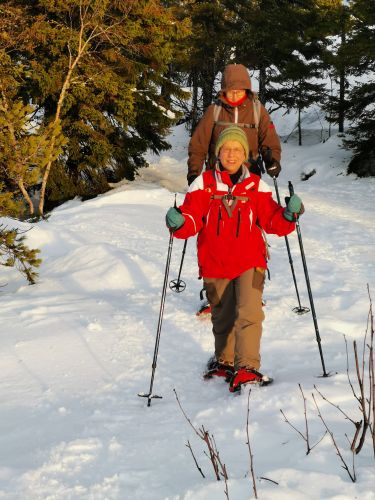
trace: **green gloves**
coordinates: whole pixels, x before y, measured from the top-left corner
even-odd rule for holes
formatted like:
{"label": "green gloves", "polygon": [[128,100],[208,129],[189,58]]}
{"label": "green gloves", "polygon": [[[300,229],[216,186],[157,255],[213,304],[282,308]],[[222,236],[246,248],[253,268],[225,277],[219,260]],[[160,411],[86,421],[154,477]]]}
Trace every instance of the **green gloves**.
{"label": "green gloves", "polygon": [[175,231],[179,229],[184,224],[185,220],[184,216],[182,215],[180,210],[178,208],[172,207],[167,211],[166,218],[166,224],[168,228],[172,231]]}
{"label": "green gloves", "polygon": [[284,211],[284,218],[291,222],[293,222],[296,220],[297,216],[302,215],[304,212],[304,207],[301,199],[295,194],[294,193],[291,197],[286,199],[287,205]]}

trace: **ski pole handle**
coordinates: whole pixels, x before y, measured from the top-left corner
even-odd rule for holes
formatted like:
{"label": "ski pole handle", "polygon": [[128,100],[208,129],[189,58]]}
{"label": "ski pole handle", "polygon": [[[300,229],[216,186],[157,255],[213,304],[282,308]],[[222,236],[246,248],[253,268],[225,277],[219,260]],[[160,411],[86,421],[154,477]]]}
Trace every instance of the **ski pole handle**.
{"label": "ski pole handle", "polygon": [[[294,188],[291,182],[292,181],[288,181],[288,185],[290,196],[291,198],[294,194]],[[296,222],[298,221],[299,217],[298,213],[294,213],[293,216]]]}

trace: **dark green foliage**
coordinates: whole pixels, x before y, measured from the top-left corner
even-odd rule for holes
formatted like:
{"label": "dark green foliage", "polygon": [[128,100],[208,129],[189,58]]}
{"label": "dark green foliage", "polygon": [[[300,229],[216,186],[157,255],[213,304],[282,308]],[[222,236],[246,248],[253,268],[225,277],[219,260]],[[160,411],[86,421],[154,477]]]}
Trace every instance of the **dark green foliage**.
{"label": "dark green foliage", "polygon": [[43,176],[52,159],[51,171],[47,171],[46,203],[47,209],[74,196],[90,197],[109,189],[109,183],[124,178],[132,179],[140,165],[146,164],[143,158],[147,148],[157,152],[169,147],[164,138],[177,117],[167,96],[183,94],[178,86],[170,83],[161,96],[163,76],[173,58],[179,42],[188,32],[188,22],[175,20],[171,10],[162,6],[160,0],[128,1],[90,0],[4,0],[0,7],[0,47],[11,60],[12,67],[17,69],[22,61],[22,72],[15,77],[15,86],[10,99],[31,104],[35,128],[41,136],[49,125],[52,129],[45,150],[45,162],[40,165]]}
{"label": "dark green foliage", "polygon": [[[366,0],[353,0],[344,4],[341,0],[128,0],[3,0],[0,5],[0,86],[4,94],[0,119],[0,180],[5,194],[10,192],[14,204],[25,198],[31,211],[31,201],[25,197],[25,191],[37,190],[50,158],[53,162],[46,189],[46,207],[50,208],[74,196],[87,198],[106,191],[111,183],[125,178],[133,179],[139,167],[145,165],[145,152],[149,149],[157,153],[169,147],[165,139],[170,126],[179,121],[186,121],[191,132],[204,110],[215,97],[220,73],[229,62],[241,63],[259,74],[259,97],[271,112],[280,107],[301,111],[315,103],[326,110],[328,119],[343,131],[345,116],[356,121],[347,144],[358,154],[373,155],[373,116],[366,96],[373,96],[375,2]],[[349,77],[366,75],[366,88],[359,83],[351,90],[349,86]],[[191,87],[191,103],[186,105],[184,87]],[[331,78],[332,90],[315,81]],[[32,122],[37,133],[35,138],[29,131]],[[86,22],[80,39],[82,18]]]}
{"label": "dark green foliage", "polygon": [[[259,98],[264,103],[271,102],[280,105],[288,105],[283,99],[284,93],[280,85],[285,81],[281,73],[286,72],[285,80],[290,80],[291,73],[297,76],[298,69],[303,67],[298,62],[299,56],[294,55],[297,50],[307,61],[317,55],[319,37],[314,36],[310,28],[314,24],[315,4],[313,0],[298,1],[276,0],[241,0],[232,4],[237,15],[236,28],[237,39],[236,48],[236,60],[251,68],[259,70]],[[306,78],[306,66],[303,70],[303,78]]]}
{"label": "dark green foliage", "polygon": [[348,5],[339,2],[335,2],[331,9],[326,9],[323,14],[321,22],[328,26],[328,34],[333,35],[328,40],[328,45],[321,55],[323,67],[330,80],[330,87],[326,102],[322,105],[327,114],[326,118],[331,123],[337,124],[340,133],[345,132],[345,119],[348,107],[347,102],[347,95],[349,91],[349,82],[348,78],[350,70],[350,66],[346,52],[347,48],[347,40],[352,28],[352,21]]}
{"label": "dark green foliage", "polygon": [[353,30],[347,43],[346,54],[351,66],[351,72],[356,76],[362,76],[360,80],[351,92],[348,99],[348,116],[353,122],[350,132],[350,137],[346,142],[346,146],[354,150],[355,154],[348,170],[362,176],[375,176],[375,111],[374,107],[375,97],[375,34],[374,30],[375,20],[375,3],[361,0],[351,2],[351,12],[353,19]]}
{"label": "dark green foliage", "polygon": [[3,182],[0,182],[0,213],[4,216],[12,216],[17,215],[15,216],[21,217],[23,213],[23,205],[19,200],[15,199],[14,194],[10,188],[5,186]]}
{"label": "dark green foliage", "polygon": [[375,176],[375,111],[374,107],[375,99],[375,81],[373,80],[356,87],[352,92],[350,98],[348,115],[353,121],[353,125],[350,130],[350,138],[345,141],[346,146],[354,150],[355,154],[349,166],[348,173],[356,173],[360,176]]}
{"label": "dark green foliage", "polygon": [[177,0],[171,0],[164,2],[173,6],[179,19],[191,19],[191,34],[185,41],[181,53],[171,68],[173,75],[180,74],[175,78],[192,89],[192,100],[190,108],[182,107],[185,112],[185,120],[191,133],[195,127],[204,111],[214,98],[218,84],[217,77],[229,61],[233,50],[233,37],[232,24],[233,13],[226,6],[225,0],[208,1],[196,0],[181,1]]}
{"label": "dark green foliage", "polygon": [[0,265],[7,267],[15,267],[27,280],[30,284],[34,284],[38,275],[35,269],[39,267],[41,263],[41,259],[38,258],[39,250],[29,248],[24,244],[25,236],[17,229],[8,229],[2,225],[0,225]]}

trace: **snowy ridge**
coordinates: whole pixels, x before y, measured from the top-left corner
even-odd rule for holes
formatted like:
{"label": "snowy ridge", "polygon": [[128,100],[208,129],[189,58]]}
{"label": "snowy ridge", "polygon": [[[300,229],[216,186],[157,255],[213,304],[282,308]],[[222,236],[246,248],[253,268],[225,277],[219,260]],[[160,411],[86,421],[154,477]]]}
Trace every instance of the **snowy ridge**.
{"label": "snowy ridge", "polygon": [[[167,292],[154,392],[164,397],[147,408],[145,399],[136,397],[138,392],[148,390],[168,242],[164,221],[166,209],[174,203],[174,191],[180,202],[186,189],[184,144],[188,141],[181,127],[174,130],[174,148],[163,157],[150,159],[150,168],[142,170],[134,183],[124,183],[108,194],[83,203],[75,200],[54,211],[48,221],[39,222],[27,234],[28,245],[41,248],[43,261],[37,286],[25,286],[12,270],[5,279],[10,284],[2,290],[1,368],[0,391],[2,399],[0,470],[0,498],[12,499],[95,500],[215,500],[224,497],[224,483],[215,480],[205,449],[183,417],[172,389],[176,390],[185,411],[197,428],[202,425],[213,434],[229,476],[228,488],[231,500],[242,500],[253,497],[246,436],[247,390],[240,396],[232,396],[223,380],[202,381],[201,374],[214,346],[209,322],[196,319],[201,283],[197,278],[195,241],[188,242],[182,276],[188,285],[182,294]],[[311,397],[315,385],[329,399],[356,419],[359,415],[347,381],[344,334],[348,340],[351,378],[355,381],[351,344],[355,338],[361,344],[366,327],[368,310],[367,282],[375,299],[375,226],[374,209],[375,180],[342,175],[347,153],[337,148],[339,140],[335,137],[323,144],[303,147],[284,145],[283,170],[278,182],[281,196],[287,196],[287,181],[291,180],[307,209],[300,222],[327,370],[336,374],[329,378],[318,378],[322,371],[311,315],[297,316],[291,310],[297,303],[283,238],[271,237],[271,281],[266,283],[265,296],[267,301],[262,346],[262,370],[276,379],[272,386],[252,389],[250,400],[250,436],[256,477],[266,477],[279,484],[258,478],[258,498],[274,500],[374,498],[374,460],[369,438],[356,461],[357,483],[353,484],[342,467],[328,436],[307,456],[304,441],[284,422],[280,408],[297,428],[304,430],[303,402],[298,386],[300,382],[306,397],[312,445],[325,434]],[[354,426],[315,393],[321,410],[332,429],[345,459],[352,464],[345,433],[352,438]],[[289,238],[303,306],[309,306],[296,234]],[[174,241],[169,279],[177,278],[183,242]],[[186,446],[188,439],[207,478],[201,477]],[[300,172],[314,167],[317,173],[305,182],[300,182]]]}

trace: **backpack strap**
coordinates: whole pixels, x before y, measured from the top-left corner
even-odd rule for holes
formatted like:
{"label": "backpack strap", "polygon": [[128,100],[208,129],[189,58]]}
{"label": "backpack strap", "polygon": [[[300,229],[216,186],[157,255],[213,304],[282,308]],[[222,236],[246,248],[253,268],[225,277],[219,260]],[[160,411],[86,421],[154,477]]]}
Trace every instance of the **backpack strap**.
{"label": "backpack strap", "polygon": [[[261,104],[257,94],[253,91],[253,100],[254,120],[254,124],[244,123],[235,123],[235,125],[244,128],[253,128],[258,129],[260,120],[261,110]],[[218,125],[226,127],[234,124],[233,122],[219,121],[219,117],[221,110],[222,105],[221,101],[217,100],[214,104],[213,115],[213,119],[214,127]]]}
{"label": "backpack strap", "polygon": [[258,96],[254,91],[253,96],[253,102],[254,116],[254,120],[256,128],[259,128],[260,117],[261,111],[261,104]]}
{"label": "backpack strap", "polygon": [[213,116],[213,118],[214,124],[218,123],[218,119],[220,114],[221,108],[221,104],[220,104],[216,101],[214,105]]}
{"label": "backpack strap", "polygon": [[240,123],[226,122],[222,121],[218,121],[214,123],[216,124],[214,125],[218,125],[226,127],[231,125],[235,125],[239,127],[244,128],[256,129],[259,127],[255,124]]}
{"label": "backpack strap", "polygon": [[[213,200],[221,200],[227,212],[229,217],[232,217],[234,209],[239,201],[249,201],[249,197],[232,195],[230,188],[229,193],[220,195],[211,194],[210,199]],[[206,170],[203,174],[203,190],[209,192],[214,193],[216,189],[216,185],[215,170]]]}

